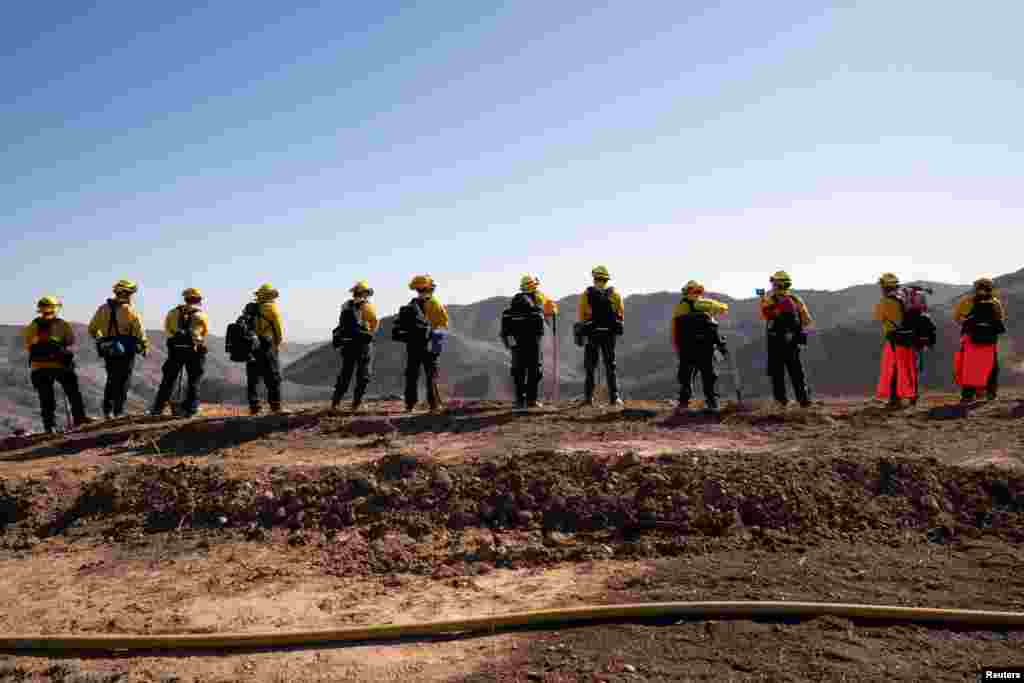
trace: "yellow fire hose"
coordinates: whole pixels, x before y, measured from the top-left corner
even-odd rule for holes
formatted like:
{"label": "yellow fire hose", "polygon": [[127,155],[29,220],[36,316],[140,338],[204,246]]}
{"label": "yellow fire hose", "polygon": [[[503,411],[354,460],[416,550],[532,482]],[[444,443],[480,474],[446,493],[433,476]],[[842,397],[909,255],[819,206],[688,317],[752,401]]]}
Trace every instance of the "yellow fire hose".
{"label": "yellow fire hose", "polygon": [[707,602],[668,602],[579,607],[520,612],[498,616],[392,625],[377,625],[364,627],[265,633],[182,634],[137,635],[117,634],[82,635],[0,635],[0,651],[97,651],[229,649],[284,647],[351,643],[458,634],[489,633],[511,628],[536,628],[612,620],[624,621],[667,617],[697,619],[732,618],[810,618],[823,616],[891,622],[909,622],[993,628],[1024,627],[1024,613],[992,611],[833,603],[752,601],[711,601]]}

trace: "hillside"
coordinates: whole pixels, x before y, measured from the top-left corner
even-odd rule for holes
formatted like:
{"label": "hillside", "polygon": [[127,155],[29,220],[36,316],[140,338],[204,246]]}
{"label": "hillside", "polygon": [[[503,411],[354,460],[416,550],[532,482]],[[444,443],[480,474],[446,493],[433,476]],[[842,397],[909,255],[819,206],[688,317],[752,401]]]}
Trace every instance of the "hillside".
{"label": "hillside", "polygon": [[[0,324],[0,433],[18,428],[35,429],[41,428],[37,396],[30,382],[27,354],[23,349],[20,326]],[[224,351],[224,339],[211,335],[208,345],[210,349],[201,397],[207,402],[241,402],[244,398],[244,365],[231,362]],[[129,395],[128,411],[140,412],[149,408],[155,396],[162,373],[161,369],[166,357],[166,335],[161,331],[148,330],[147,334],[151,341],[151,351],[146,358],[138,357]],[[72,323],[79,342],[79,352],[76,358],[77,370],[88,413],[93,416],[101,415],[101,405],[106,372],[82,323]],[[309,387],[287,383],[283,389],[286,399],[307,399],[323,397],[324,391]],[[282,350],[282,364],[287,365],[307,354],[316,345],[286,343]],[[61,418],[63,407],[58,407],[58,422]]]}
{"label": "hillside", "polygon": [[[880,353],[877,324],[872,320],[873,308],[878,299],[878,286],[866,283],[834,292],[811,290],[798,292],[806,301],[816,321],[817,333],[807,353],[812,384],[817,392],[832,394],[864,394],[871,390],[870,376],[876,372]],[[470,398],[509,398],[511,393],[507,354],[498,338],[501,313],[508,299],[498,297],[468,305],[450,306],[452,341],[442,361],[442,382],[452,395]],[[626,299],[627,332],[620,340],[618,362],[624,395],[629,398],[662,398],[677,393],[675,356],[669,343],[671,310],[681,296],[674,292],[630,295]],[[738,299],[711,292],[709,296],[730,304],[730,315],[723,320],[723,332],[736,354],[746,395],[763,396],[771,391],[764,372],[763,322],[759,319],[757,298]],[[559,299],[559,370],[562,396],[578,395],[583,390],[582,350],[575,346],[571,336],[578,295]],[[383,318],[371,393],[401,393],[404,359],[401,345],[390,342],[391,317]],[[340,365],[336,352],[326,344],[285,369],[285,376],[294,383],[325,386],[332,383]],[[948,315],[948,303],[968,286],[933,282],[925,283],[934,290],[931,300],[939,318]],[[553,341],[550,336],[545,341],[546,367],[545,388],[549,396],[554,382]],[[944,361],[954,340],[946,340],[936,354],[936,363]],[[935,372],[929,387],[948,389],[951,385]],[[723,380],[722,392],[734,392],[729,380]]]}

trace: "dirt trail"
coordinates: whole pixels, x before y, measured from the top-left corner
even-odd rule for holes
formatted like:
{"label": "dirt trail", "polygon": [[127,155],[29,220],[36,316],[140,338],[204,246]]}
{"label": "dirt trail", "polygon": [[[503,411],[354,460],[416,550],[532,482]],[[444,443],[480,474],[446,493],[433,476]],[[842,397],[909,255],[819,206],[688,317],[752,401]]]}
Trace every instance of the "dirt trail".
{"label": "dirt trail", "polygon": [[[371,404],[365,416],[330,415],[320,406],[297,406],[294,415],[253,418],[215,415],[192,421],[147,418],[91,427],[66,439],[5,444],[0,459],[0,629],[48,632],[223,632],[324,627],[451,618],[558,605],[643,599],[808,599],[1024,609],[1024,585],[1016,577],[1024,531],[1024,435],[1013,399],[978,406],[965,419],[943,409],[950,397],[933,396],[917,409],[896,412],[857,402],[832,402],[809,411],[727,410],[720,416],[673,416],[667,403],[636,403],[621,411],[554,406],[525,415],[497,402],[471,402],[443,415],[405,414],[397,403]],[[0,661],[0,680],[114,681],[519,680],[614,680],[745,679],[800,680],[838,671],[851,680],[876,680],[880,672],[910,680],[930,661],[953,673],[979,658],[1004,656],[1018,642],[1016,634],[969,634],[811,622],[796,626],[600,626],[556,634],[517,633],[461,640],[213,656],[57,660],[24,656]],[[942,654],[940,642],[957,642],[957,655]]]}

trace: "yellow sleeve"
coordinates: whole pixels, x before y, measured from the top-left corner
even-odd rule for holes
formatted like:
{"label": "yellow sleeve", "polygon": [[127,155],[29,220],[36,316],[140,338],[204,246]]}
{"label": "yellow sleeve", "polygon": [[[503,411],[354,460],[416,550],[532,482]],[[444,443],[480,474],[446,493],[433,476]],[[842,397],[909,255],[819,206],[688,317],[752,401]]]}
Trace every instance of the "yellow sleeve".
{"label": "yellow sleeve", "polygon": [[875,318],[883,323],[883,336],[886,335],[897,327],[902,320],[902,310],[899,303],[889,298],[884,298],[875,306]]}
{"label": "yellow sleeve", "polygon": [[954,311],[953,318],[955,322],[962,323],[970,314],[973,307],[973,297],[967,296],[960,299],[957,303]]}
{"label": "yellow sleeve", "polygon": [[88,327],[89,333],[95,340],[105,335],[109,324],[109,307],[105,304],[99,307],[92,318]]}
{"label": "yellow sleeve", "polygon": [[793,298],[798,302],[798,308],[802,326],[806,327],[812,324],[813,320],[805,303],[802,298],[794,296]]}
{"label": "yellow sleeve", "polygon": [[138,339],[141,348],[144,352],[148,350],[149,342],[140,316],[137,311],[131,310],[130,313],[131,317],[130,334]]}
{"label": "yellow sleeve", "polygon": [[578,321],[583,322],[590,320],[592,315],[591,307],[590,307],[586,291],[581,294],[578,304]]}
{"label": "yellow sleeve", "polygon": [[438,299],[431,297],[425,307],[425,314],[433,329],[447,329],[449,325],[449,316],[446,308]]}
{"label": "yellow sleeve", "polygon": [[176,334],[178,325],[178,309],[174,307],[167,315],[165,319],[164,331],[169,337]]}
{"label": "yellow sleeve", "polygon": [[23,329],[23,340],[25,351],[28,352],[35,340],[36,332],[36,324],[34,320]]}
{"label": "yellow sleeve", "polygon": [[543,309],[545,318],[549,318],[558,313],[558,308],[557,303],[547,297],[542,293],[538,291],[536,295],[539,304]]}
{"label": "yellow sleeve", "polygon": [[617,290],[613,290],[610,300],[613,310],[617,313],[619,317],[624,319],[624,305],[622,296]]}
{"label": "yellow sleeve", "polygon": [[266,321],[270,326],[275,346],[280,346],[283,342],[283,325],[279,311],[275,303],[265,304],[266,308],[264,315]]}
{"label": "yellow sleeve", "polygon": [[729,306],[725,303],[714,300],[710,300],[712,305],[712,315],[715,316],[727,314],[729,310]]}
{"label": "yellow sleeve", "polygon": [[200,342],[204,341],[209,332],[209,323],[207,314],[204,312],[199,312],[193,317],[192,330],[193,338]]}
{"label": "yellow sleeve", "polygon": [[379,325],[379,320],[376,313],[375,307],[371,303],[367,302],[363,304],[361,311],[363,320],[366,322],[369,332],[372,334],[376,333]]}

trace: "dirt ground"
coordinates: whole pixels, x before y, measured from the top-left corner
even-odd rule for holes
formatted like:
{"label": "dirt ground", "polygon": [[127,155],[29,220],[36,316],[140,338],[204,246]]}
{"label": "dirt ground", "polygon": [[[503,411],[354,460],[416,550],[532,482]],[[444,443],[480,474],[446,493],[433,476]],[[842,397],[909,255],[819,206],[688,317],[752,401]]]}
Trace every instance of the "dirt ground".
{"label": "dirt ground", "polygon": [[[1024,433],[1019,396],[958,411],[951,396],[931,396],[916,408],[896,412],[864,401],[840,400],[780,413],[768,407],[674,416],[669,402],[632,402],[622,411],[561,405],[523,413],[497,402],[454,402],[446,415],[406,414],[398,403],[372,403],[362,416],[330,415],[317,405],[293,405],[291,415],[250,418],[210,407],[199,420],[138,417],[100,424],[57,438],[16,437],[0,441],[0,625],[5,633],[205,633],[291,630],[449,619],[559,606],[671,600],[810,600],[1024,611],[1024,549]],[[1023,632],[954,630],[823,618],[801,622],[701,621],[628,623],[417,641],[268,651],[57,657],[0,655],[0,681],[139,681],[180,682],[404,680],[426,681],[971,680],[981,664],[1024,664]]]}

